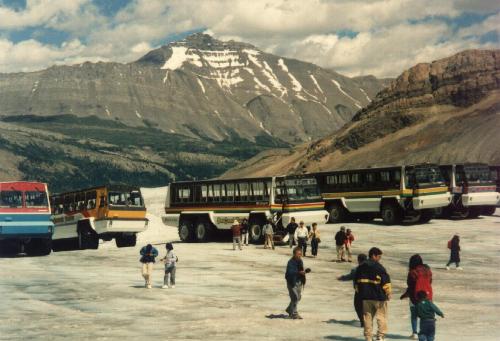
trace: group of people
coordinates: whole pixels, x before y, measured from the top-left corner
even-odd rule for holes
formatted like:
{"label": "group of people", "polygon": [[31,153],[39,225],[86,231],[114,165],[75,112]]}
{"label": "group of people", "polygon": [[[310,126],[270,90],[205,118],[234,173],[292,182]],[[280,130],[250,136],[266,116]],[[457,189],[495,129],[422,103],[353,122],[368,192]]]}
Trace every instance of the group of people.
{"label": "group of people", "polygon": [[314,259],[318,254],[318,249],[321,242],[320,233],[317,223],[312,223],[311,228],[306,227],[303,221],[301,221],[297,225],[295,218],[291,216],[290,223],[286,227],[286,231],[288,235],[288,239],[289,247],[291,248],[296,244],[301,250],[302,256],[306,256],[308,241],[310,241],[311,249],[311,254]]}
{"label": "group of people", "polygon": [[[378,247],[373,247],[368,251],[368,256],[360,253],[357,258],[358,266],[352,269],[348,274],[338,277],[339,281],[352,281],[355,290],[354,297],[354,308],[364,332],[365,340],[372,341],[373,333],[373,319],[377,321],[376,341],[383,341],[387,332],[388,302],[392,297],[392,286],[389,274],[381,263],[383,252]],[[433,302],[432,277],[432,271],[418,253],[410,257],[406,291],[400,296],[401,300],[408,298],[409,304],[412,333],[409,338],[421,341],[434,341],[436,330],[436,314],[444,318],[444,314]],[[303,319],[298,313],[297,306],[301,298],[301,293],[306,281],[306,271],[302,259],[302,250],[299,246],[293,250],[293,257],[288,261],[285,275],[290,301],[286,311],[291,319]],[[455,263],[457,268],[460,269],[460,237],[456,235],[447,243],[450,250],[450,259],[446,267],[448,271],[450,263]],[[342,232],[348,233],[342,228],[335,236],[337,247],[337,253],[342,245],[340,242],[345,239]],[[418,319],[420,319],[420,331],[417,331]]]}
{"label": "group of people", "polygon": [[[142,264],[142,275],[145,281],[145,287],[151,290],[152,286],[152,280],[153,266],[159,254],[157,249],[150,244],[148,244],[140,249],[140,261]],[[164,267],[165,271],[164,276],[163,289],[170,288],[175,288],[176,270],[178,259],[173,250],[173,243],[166,243],[166,256],[159,261],[164,262]]]}

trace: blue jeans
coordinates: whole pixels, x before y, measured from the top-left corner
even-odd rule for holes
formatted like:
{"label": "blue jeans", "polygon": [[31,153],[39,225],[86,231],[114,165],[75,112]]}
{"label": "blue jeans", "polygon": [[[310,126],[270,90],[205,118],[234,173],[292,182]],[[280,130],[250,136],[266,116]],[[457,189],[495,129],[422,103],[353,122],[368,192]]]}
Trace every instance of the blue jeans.
{"label": "blue jeans", "polygon": [[412,331],[413,334],[417,334],[417,319],[416,308],[414,304],[413,304],[410,299],[410,315]]}
{"label": "blue jeans", "polygon": [[434,341],[435,335],[435,319],[431,319],[422,320],[421,318],[420,323],[420,331],[418,335],[419,339],[419,341]]}

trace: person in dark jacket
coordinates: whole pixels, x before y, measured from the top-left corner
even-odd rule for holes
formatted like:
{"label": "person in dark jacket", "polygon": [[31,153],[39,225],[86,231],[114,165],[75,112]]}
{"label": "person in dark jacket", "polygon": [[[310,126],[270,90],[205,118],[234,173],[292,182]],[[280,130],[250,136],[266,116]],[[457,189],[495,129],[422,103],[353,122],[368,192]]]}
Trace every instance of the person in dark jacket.
{"label": "person in dark jacket", "polygon": [[342,226],[335,236],[336,247],[337,255],[337,262],[345,262],[345,245],[347,238],[346,231],[346,227]]}
{"label": "person in dark jacket", "polygon": [[369,259],[359,266],[356,271],[355,280],[356,289],[363,303],[364,336],[367,341],[372,341],[373,318],[377,320],[378,329],[377,334],[377,341],[382,340],[387,332],[387,318],[388,314],[387,301],[390,300],[392,288],[390,278],[384,267],[380,263],[382,256],[382,252],[378,247],[374,247],[369,250]]}
{"label": "person in dark jacket", "polygon": [[432,288],[432,272],[429,266],[423,263],[422,257],[418,254],[411,256],[409,262],[409,271],[407,277],[407,289],[399,299],[409,298],[412,333],[409,339],[418,339],[417,332],[417,322],[416,305],[418,302],[417,293],[420,291],[425,291],[429,300],[432,300],[433,293]]}
{"label": "person in dark jacket", "polygon": [[[353,282],[353,286],[356,287],[355,282],[355,275],[358,267],[365,262],[367,258],[366,254],[359,254],[357,258],[358,262],[358,266],[351,269],[350,273],[339,277],[337,279],[341,281],[351,281]],[[361,327],[363,328],[364,327],[363,316],[363,303],[360,296],[356,290],[355,289],[354,300],[354,305],[355,311],[360,321]]]}
{"label": "person in dark jacket", "polygon": [[294,244],[294,240],[295,230],[296,230],[298,226],[295,221],[295,217],[291,217],[291,220],[289,224],[287,225],[286,230],[288,234],[289,238],[289,247],[292,248],[295,243]]}
{"label": "person in dark jacket", "polygon": [[435,316],[436,314],[444,318],[444,315],[440,309],[430,300],[429,300],[425,291],[421,291],[417,293],[418,301],[416,305],[416,311],[417,315],[420,319],[420,331],[418,336],[419,341],[434,341],[435,338],[436,324]]}
{"label": "person in dark jacket", "polygon": [[140,254],[141,256],[140,261],[142,264],[142,275],[145,280],[145,287],[151,290],[151,280],[153,269],[153,264],[155,263],[155,259],[158,255],[158,250],[151,245],[152,244],[148,244],[140,249]]}
{"label": "person in dark jacket", "polygon": [[297,307],[299,302],[301,299],[302,290],[305,283],[305,272],[304,265],[302,259],[302,249],[299,247],[295,247],[293,250],[293,257],[288,261],[285,276],[288,291],[290,298],[290,303],[286,309],[286,311],[291,319],[303,319],[298,313]]}
{"label": "person in dark jacket", "polygon": [[456,265],[456,269],[459,270],[463,270],[460,266],[460,250],[461,252],[460,243],[460,238],[458,235],[454,235],[452,239],[448,242],[448,246],[450,250],[450,257],[449,261],[446,266],[446,269],[449,270],[450,268],[451,263],[455,263]]}
{"label": "person in dark jacket", "polygon": [[246,218],[245,217],[242,221],[241,226],[241,230],[242,244],[246,246],[248,246],[249,242],[249,226],[248,222]]}

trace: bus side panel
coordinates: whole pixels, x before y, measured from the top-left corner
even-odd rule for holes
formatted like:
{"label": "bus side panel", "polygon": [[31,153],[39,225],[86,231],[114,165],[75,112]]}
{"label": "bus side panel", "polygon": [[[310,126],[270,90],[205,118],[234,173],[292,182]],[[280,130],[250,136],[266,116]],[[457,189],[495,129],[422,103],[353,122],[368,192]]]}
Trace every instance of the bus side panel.
{"label": "bus side panel", "polygon": [[0,213],[0,239],[38,238],[51,238],[53,231],[53,224],[50,218],[50,214],[30,214],[28,213],[24,214]]}

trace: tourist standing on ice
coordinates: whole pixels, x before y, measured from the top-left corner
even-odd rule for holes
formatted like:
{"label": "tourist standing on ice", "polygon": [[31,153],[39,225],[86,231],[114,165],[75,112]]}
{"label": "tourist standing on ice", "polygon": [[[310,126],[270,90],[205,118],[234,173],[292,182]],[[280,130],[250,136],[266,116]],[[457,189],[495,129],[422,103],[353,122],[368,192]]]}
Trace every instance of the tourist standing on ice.
{"label": "tourist standing on ice", "polygon": [[140,261],[142,264],[142,275],[145,281],[145,288],[151,289],[152,285],[151,285],[153,269],[153,264],[155,263],[155,259],[158,255],[158,250],[151,245],[152,244],[148,244],[140,249],[140,254],[141,256]]}
{"label": "tourist standing on ice", "polygon": [[312,229],[309,234],[309,238],[311,241],[311,251],[312,255],[315,259],[318,253],[319,244],[321,241],[320,236],[320,232],[317,226],[317,222],[312,224]]}
{"label": "tourist standing on ice", "polygon": [[337,262],[345,262],[345,245],[347,237],[346,232],[346,227],[342,226],[335,236],[336,247],[337,257]]}
{"label": "tourist standing on ice", "polygon": [[450,249],[450,257],[449,261],[446,266],[446,269],[449,270],[450,268],[449,266],[453,263],[455,263],[457,271],[458,270],[463,270],[460,266],[460,250],[461,252],[460,243],[460,238],[458,235],[454,235],[452,239],[448,242],[448,249]]}
{"label": "tourist standing on ice", "polygon": [[420,319],[420,331],[418,337],[418,341],[434,341],[435,337],[436,329],[436,324],[435,313],[443,318],[444,318],[444,314],[442,312],[427,296],[426,291],[421,291],[417,293],[418,302],[416,306],[416,311],[417,315]]}
{"label": "tourist standing on ice", "polygon": [[388,307],[388,300],[390,300],[392,291],[390,278],[385,269],[380,263],[382,256],[382,251],[378,248],[374,247],[369,250],[369,259],[358,267],[355,276],[356,289],[358,292],[363,303],[364,334],[366,341],[372,341],[373,319],[376,318],[378,328],[376,341],[383,341],[388,329],[387,327]]}
{"label": "tourist standing on ice", "polygon": [[295,231],[294,238],[296,241],[302,252],[302,256],[306,256],[307,247],[307,243],[309,232],[307,228],[305,226],[303,221],[299,222],[299,226]]}
{"label": "tourist standing on ice", "polygon": [[298,226],[295,221],[295,217],[291,217],[291,220],[289,224],[287,225],[286,230],[288,234],[289,238],[289,247],[292,248],[295,243],[295,232],[298,227]]}
{"label": "tourist standing on ice", "polygon": [[[357,258],[358,262],[358,266],[353,268],[350,273],[336,278],[341,281],[352,281],[354,287],[356,287],[355,282],[355,278],[356,272],[359,266],[364,263],[367,259],[366,254],[359,254]],[[363,313],[363,302],[359,293],[355,289],[354,294],[354,308],[360,322],[361,327],[364,328]]]}
{"label": "tourist standing on ice", "polygon": [[240,225],[238,220],[234,220],[232,227],[231,227],[233,239],[233,250],[236,250],[236,243],[238,244],[239,250],[242,250],[241,241],[241,225]]}
{"label": "tourist standing on ice", "polygon": [[163,261],[165,265],[164,283],[162,287],[163,289],[168,288],[175,288],[176,265],[178,259],[176,255],[174,254],[173,247],[172,243],[167,243],[166,245],[167,255],[160,261]]}
{"label": "tourist standing on ice", "polygon": [[416,305],[418,302],[417,293],[421,291],[425,292],[428,299],[432,301],[433,294],[432,285],[432,272],[429,266],[423,263],[421,256],[417,254],[411,256],[409,262],[409,271],[407,277],[407,289],[400,299],[409,298],[412,333],[409,339],[417,339],[417,320]]}
{"label": "tourist standing on ice", "polygon": [[274,243],[273,239],[274,233],[273,224],[271,219],[268,219],[266,223],[263,228],[263,233],[265,238],[265,242],[264,249],[271,248],[274,250]]}
{"label": "tourist standing on ice", "polygon": [[242,221],[241,228],[242,244],[246,246],[248,246],[249,240],[249,227],[248,222],[246,218],[245,217]]}
{"label": "tourist standing on ice", "polygon": [[348,262],[352,262],[352,243],[354,240],[355,239],[353,234],[352,233],[351,229],[347,229],[346,233],[345,248]]}
{"label": "tourist standing on ice", "polygon": [[286,311],[291,319],[303,319],[298,313],[298,304],[301,299],[302,291],[305,284],[305,273],[304,265],[302,259],[302,252],[301,248],[297,246],[293,250],[293,254],[292,258],[288,261],[285,276],[288,291],[290,298],[290,303],[286,309]]}

